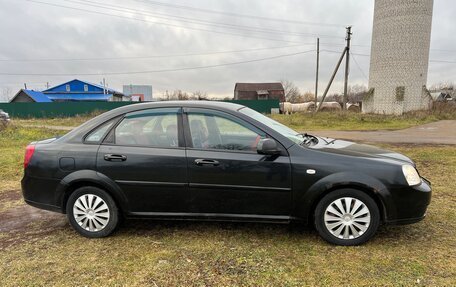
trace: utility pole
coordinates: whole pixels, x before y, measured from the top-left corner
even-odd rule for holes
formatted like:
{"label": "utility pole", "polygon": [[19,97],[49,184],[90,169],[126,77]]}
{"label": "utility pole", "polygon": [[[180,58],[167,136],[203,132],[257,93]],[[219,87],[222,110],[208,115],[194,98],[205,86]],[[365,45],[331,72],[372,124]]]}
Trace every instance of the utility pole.
{"label": "utility pole", "polygon": [[27,89],[27,85],[28,84],[24,83],[24,88]]}
{"label": "utility pole", "polygon": [[344,89],[343,104],[343,111],[347,110],[348,92],[348,86],[349,66],[350,52],[350,48],[351,34],[352,36],[351,30],[352,26],[348,26],[347,28],[346,26],[346,34],[347,32],[346,39],[346,49],[345,54],[346,58],[345,71]]}
{"label": "utility pole", "polygon": [[318,98],[317,100],[318,94],[318,87],[319,69],[319,56],[320,52],[319,47],[319,38],[317,38],[317,52],[316,69],[316,74],[315,91],[315,109],[317,108],[317,104]]}
{"label": "utility pole", "polygon": [[320,105],[316,107],[315,112],[318,112],[320,109],[324,101],[331,86],[334,79],[341,64],[343,59],[347,52],[347,51],[345,47],[341,55],[335,68],[328,84],[322,96],[322,98],[320,102]]}

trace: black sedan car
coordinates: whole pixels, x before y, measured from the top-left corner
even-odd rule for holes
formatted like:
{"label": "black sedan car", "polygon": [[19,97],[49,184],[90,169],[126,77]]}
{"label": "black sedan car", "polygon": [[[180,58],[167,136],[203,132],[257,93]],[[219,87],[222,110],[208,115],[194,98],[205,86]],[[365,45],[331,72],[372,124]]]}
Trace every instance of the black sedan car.
{"label": "black sedan car", "polygon": [[332,243],[342,245],[355,245],[363,243],[373,236],[380,224],[402,224],[416,222],[424,218],[431,196],[430,183],[419,175],[412,160],[403,155],[371,146],[299,133],[249,108],[237,104],[205,101],[181,101],[137,104],[123,107],[107,112],[85,123],[62,137],[31,143],[26,149],[22,187],[24,199],[30,205],[67,214],[70,223],[76,231],[87,237],[105,237],[115,230],[121,217],[134,218],[214,220],[288,223],[294,221],[313,224],[324,239]]}

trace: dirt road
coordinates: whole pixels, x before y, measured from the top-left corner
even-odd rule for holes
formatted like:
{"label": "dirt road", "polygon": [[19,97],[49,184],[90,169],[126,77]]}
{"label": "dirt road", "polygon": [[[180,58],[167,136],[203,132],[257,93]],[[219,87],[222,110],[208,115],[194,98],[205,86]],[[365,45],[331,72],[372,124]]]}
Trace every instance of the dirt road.
{"label": "dirt road", "polygon": [[392,143],[430,144],[443,144],[456,145],[456,120],[444,120],[400,130],[390,131],[386,130],[374,131],[313,131],[308,133],[326,137],[356,141]]}

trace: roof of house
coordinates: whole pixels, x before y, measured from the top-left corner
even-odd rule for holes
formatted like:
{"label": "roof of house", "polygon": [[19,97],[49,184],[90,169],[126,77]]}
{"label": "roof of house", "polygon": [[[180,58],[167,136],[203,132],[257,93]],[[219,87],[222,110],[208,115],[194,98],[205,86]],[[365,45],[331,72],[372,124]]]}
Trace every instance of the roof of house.
{"label": "roof of house", "polygon": [[91,93],[54,93],[52,94],[47,94],[48,98],[54,101],[62,100],[69,101],[106,101],[113,96],[111,95],[113,94]]}
{"label": "roof of house", "polygon": [[252,91],[269,90],[267,91],[274,90],[284,90],[283,85],[279,82],[275,82],[277,83],[236,83],[235,87],[235,91]]}
{"label": "roof of house", "polygon": [[29,96],[31,98],[36,102],[52,102],[46,95],[41,92],[32,90],[22,89],[11,99],[12,100],[9,102],[13,102],[16,97],[22,92]]}

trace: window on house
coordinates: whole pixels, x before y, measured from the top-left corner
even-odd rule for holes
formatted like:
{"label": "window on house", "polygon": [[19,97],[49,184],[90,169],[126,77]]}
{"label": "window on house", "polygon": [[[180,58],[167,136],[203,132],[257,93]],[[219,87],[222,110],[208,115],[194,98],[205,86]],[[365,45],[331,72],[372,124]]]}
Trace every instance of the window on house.
{"label": "window on house", "polygon": [[70,90],[70,85],[68,84],[66,84],[66,91],[69,92]]}
{"label": "window on house", "polygon": [[87,92],[88,90],[88,85],[86,84],[84,84],[84,91]]}
{"label": "window on house", "polygon": [[404,101],[405,90],[405,86],[400,86],[396,87],[396,101]]}

